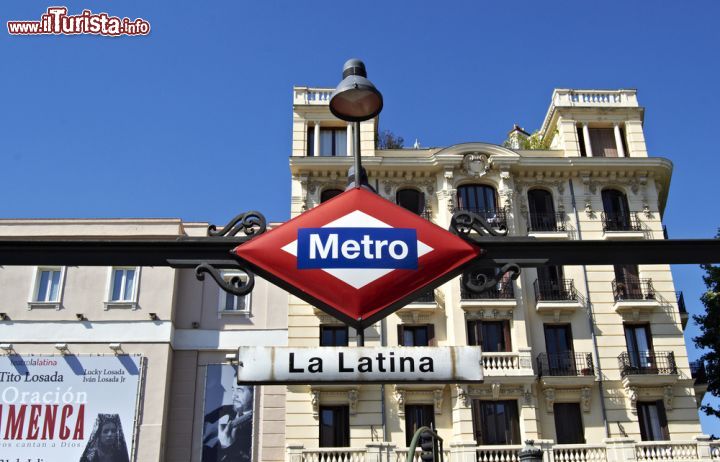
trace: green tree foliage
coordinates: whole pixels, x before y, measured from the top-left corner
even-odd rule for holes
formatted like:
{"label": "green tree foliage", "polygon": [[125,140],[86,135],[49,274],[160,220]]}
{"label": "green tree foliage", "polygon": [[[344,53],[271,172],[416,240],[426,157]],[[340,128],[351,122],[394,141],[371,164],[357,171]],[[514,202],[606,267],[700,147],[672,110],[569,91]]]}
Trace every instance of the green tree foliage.
{"label": "green tree foliage", "polygon": [[[708,390],[714,397],[720,397],[720,266],[708,265],[701,266],[706,272],[703,278],[707,290],[700,299],[706,309],[705,314],[692,316],[699,327],[701,334],[693,339],[696,346],[704,351],[700,359],[705,365],[708,382]],[[710,405],[704,405],[700,408],[708,415],[713,415],[720,418],[720,408],[715,408]],[[720,231],[716,237],[720,239]]]}
{"label": "green tree foliage", "polygon": [[[541,138],[539,130],[537,130],[527,137],[521,137],[518,139],[519,143],[519,149],[524,150],[548,150],[552,141],[553,136],[546,136],[545,138]],[[512,140],[509,138],[502,143],[504,147],[512,148]]]}
{"label": "green tree foliage", "polygon": [[384,130],[377,135],[376,149],[402,149],[404,144],[404,138],[400,136],[396,136],[392,131],[388,130]]}

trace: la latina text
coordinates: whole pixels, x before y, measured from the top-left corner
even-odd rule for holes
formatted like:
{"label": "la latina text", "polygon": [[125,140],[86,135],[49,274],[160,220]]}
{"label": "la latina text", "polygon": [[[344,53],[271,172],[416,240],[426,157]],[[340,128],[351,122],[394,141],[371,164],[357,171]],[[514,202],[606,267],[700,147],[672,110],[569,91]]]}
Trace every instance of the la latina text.
{"label": "la latina text", "polygon": [[[433,358],[424,356],[419,358],[407,356],[396,356],[394,352],[385,353],[381,352],[374,356],[359,356],[356,361],[346,357],[342,351],[337,353],[337,362],[333,361],[329,366],[330,370],[345,373],[397,372],[415,372],[430,373],[434,372]],[[311,357],[306,360],[296,358],[295,353],[289,352],[289,373],[324,373],[324,362],[322,357]]]}

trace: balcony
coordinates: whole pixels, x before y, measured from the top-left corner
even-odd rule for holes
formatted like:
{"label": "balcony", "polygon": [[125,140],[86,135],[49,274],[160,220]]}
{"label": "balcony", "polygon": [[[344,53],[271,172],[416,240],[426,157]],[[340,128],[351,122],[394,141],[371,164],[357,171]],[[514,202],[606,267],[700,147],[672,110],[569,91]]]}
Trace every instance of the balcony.
{"label": "balcony", "polygon": [[640,312],[649,312],[659,307],[652,281],[652,279],[628,278],[621,280],[616,279],[612,281],[612,290],[615,302],[614,307],[615,311],[619,314],[625,314],[632,313],[636,315]]}
{"label": "balcony", "polygon": [[483,372],[485,376],[486,383],[498,382],[492,378],[500,378],[499,382],[504,384],[511,383],[519,383],[534,382],[535,378],[535,374],[532,365],[531,350],[528,348],[520,348],[519,352],[482,352],[482,360]]}
{"label": "balcony", "polygon": [[544,239],[563,239],[568,237],[566,218],[564,213],[530,213],[527,217],[528,234],[533,237]]}
{"label": "balcony", "polygon": [[538,355],[537,362],[538,374],[544,387],[581,386],[590,386],[595,380],[594,364],[592,354],[569,351],[562,353],[542,353]]}
{"label": "balcony", "polygon": [[621,353],[618,358],[620,374],[623,380],[623,386],[646,386],[669,385],[678,381],[678,373],[675,359],[674,352],[657,352],[653,350],[645,351],[628,351]]}
{"label": "balcony", "polygon": [[572,279],[562,279],[558,281],[546,281],[536,280],[533,285],[535,294],[536,306],[537,313],[552,314],[558,314],[561,312],[567,312],[571,313],[582,306],[579,295],[576,290]]}
{"label": "balcony", "polygon": [[452,212],[469,212],[478,215],[487,221],[494,229],[501,230],[507,230],[507,211],[503,209],[497,209],[491,210],[466,207],[456,207]]}
{"label": "balcony", "polygon": [[686,307],[684,299],[684,295],[682,291],[678,291],[676,294],[676,299],[681,320],[683,328],[684,330],[688,322],[689,316]]}
{"label": "balcony", "polygon": [[643,238],[644,234],[642,230],[641,221],[639,220],[637,212],[624,213],[620,212],[602,212],[601,216],[603,227],[603,239],[620,239]]}
{"label": "balcony", "polygon": [[462,283],[460,288],[461,296],[460,304],[462,309],[469,310],[484,308],[505,311],[514,309],[517,305],[512,282],[509,281],[499,283],[487,290],[481,293],[475,293],[467,289]]}
{"label": "balcony", "polygon": [[707,376],[705,367],[703,361],[698,361],[690,362],[690,367],[691,375],[695,382],[695,384],[707,384]]}

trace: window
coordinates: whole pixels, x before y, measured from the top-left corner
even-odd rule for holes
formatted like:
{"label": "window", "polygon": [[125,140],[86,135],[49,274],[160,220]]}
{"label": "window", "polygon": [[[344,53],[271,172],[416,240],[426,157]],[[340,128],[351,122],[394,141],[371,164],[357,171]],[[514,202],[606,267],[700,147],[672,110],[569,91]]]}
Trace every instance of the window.
{"label": "window", "polygon": [[58,308],[60,302],[64,277],[64,267],[38,267],[36,270],[33,289],[30,299],[30,305],[37,306],[50,306]]}
{"label": "window", "polygon": [[405,405],[405,423],[406,445],[408,447],[410,446],[413,436],[418,429],[424,426],[432,428],[435,428],[434,417],[434,405]]}
{"label": "window", "polygon": [[[250,311],[250,301],[251,293],[244,296],[238,296],[227,292],[220,288],[219,289],[219,311],[225,313],[235,313],[248,314]],[[221,274],[224,280],[232,285],[233,281],[237,277],[236,281],[242,281],[247,277],[244,273],[235,271],[223,271]]]}
{"label": "window", "polygon": [[492,219],[497,210],[497,195],[495,189],[489,186],[483,185],[464,185],[457,188],[458,203],[458,207],[463,210],[471,211],[479,214],[487,219]]}
{"label": "window", "polygon": [[[347,156],[347,128],[321,128],[320,131],[319,156],[343,156]],[[308,156],[318,156],[318,154],[314,152],[315,148],[315,132],[314,127],[308,128]]]}
{"label": "window", "polygon": [[487,401],[473,400],[472,404],[473,422],[476,440],[478,445],[501,445],[520,444],[519,415],[516,401]]}
{"label": "window", "polygon": [[556,444],[585,444],[584,430],[579,403],[555,403],[553,407],[556,433]]}
{"label": "window", "polygon": [[651,292],[646,290],[647,294],[643,293],[643,284],[639,277],[639,270],[637,265],[628,264],[628,265],[614,265],[615,280],[614,295],[616,300],[642,300],[647,295],[647,298],[651,298]]}
{"label": "window", "polygon": [[397,192],[396,197],[396,203],[402,207],[414,213],[419,215],[423,213],[425,209],[425,199],[422,193],[413,189],[402,189]]}
{"label": "window", "polygon": [[557,231],[558,229],[552,194],[546,190],[536,189],[530,189],[528,193],[529,219],[528,224],[529,230],[534,231]]}
{"label": "window", "polygon": [[618,157],[618,151],[613,128],[590,128],[589,130],[591,146],[593,157]]}
{"label": "window", "polygon": [[434,325],[398,325],[398,343],[402,346],[426,346],[435,345],[434,332]]}
{"label": "window", "polygon": [[637,372],[653,372],[656,368],[651,333],[649,324],[626,324],[624,327],[625,336],[629,359],[629,366]]}
{"label": "window", "polygon": [[345,326],[324,326],[320,325],[320,346],[348,346],[348,328]]}
{"label": "window", "polygon": [[342,193],[344,191],[337,189],[327,189],[321,192],[321,203],[333,198],[334,197]]}
{"label": "window", "polygon": [[661,401],[655,401],[651,402],[637,402],[638,419],[640,426],[641,437],[643,441],[657,441],[670,439],[668,428],[668,424],[663,402]]}
{"label": "window", "polygon": [[469,320],[467,324],[468,345],[478,345],[482,347],[482,351],[487,352],[507,352],[512,351],[511,344],[509,321],[491,321]]}
{"label": "window", "polygon": [[319,410],[319,447],[349,447],[350,442],[349,427],[349,411],[348,406],[321,406]]}
{"label": "window", "polygon": [[112,268],[111,275],[108,304],[132,304],[136,303],[137,289],[137,285],[139,268]]}
{"label": "window", "polygon": [[612,189],[606,189],[601,192],[604,211],[604,229],[607,231],[628,231],[634,228],[626,195],[620,191]]}

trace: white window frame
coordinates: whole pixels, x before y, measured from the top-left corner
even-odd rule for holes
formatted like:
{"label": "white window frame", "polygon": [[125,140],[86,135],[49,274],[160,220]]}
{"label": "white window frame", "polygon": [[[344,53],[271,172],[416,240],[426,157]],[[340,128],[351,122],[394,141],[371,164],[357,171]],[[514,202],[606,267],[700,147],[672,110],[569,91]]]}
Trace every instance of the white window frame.
{"label": "white window frame", "polygon": [[[235,296],[226,292],[222,288],[218,288],[218,319],[225,315],[236,315],[249,317],[251,313],[251,293],[249,293],[245,296]],[[232,296],[236,297],[235,306],[237,306],[238,300],[241,297],[245,298],[245,309],[241,310],[233,309],[235,310],[225,310],[227,296]],[[247,274],[240,271],[231,271],[221,271],[221,275],[225,281],[229,282],[233,277],[238,276],[243,280],[243,282],[247,281]]]}
{"label": "white window frame", "polygon": [[[64,293],[64,285],[66,270],[66,266],[36,266],[34,269],[33,278],[28,299],[28,308],[29,310],[37,308],[50,308],[60,310]],[[47,301],[42,301],[38,300],[38,296],[40,277],[43,271],[60,271],[60,277],[58,285],[58,291],[57,300]]]}
{"label": "white window frame", "polygon": [[[106,288],[106,299],[104,303],[105,309],[116,308],[123,308],[138,309],[138,295],[141,276],[141,267],[134,267],[119,266],[115,267],[110,267],[108,272]],[[116,270],[135,270],[135,281],[132,294],[130,300],[112,300],[112,295],[114,287],[114,275]],[[124,285],[125,276],[122,280]]]}

